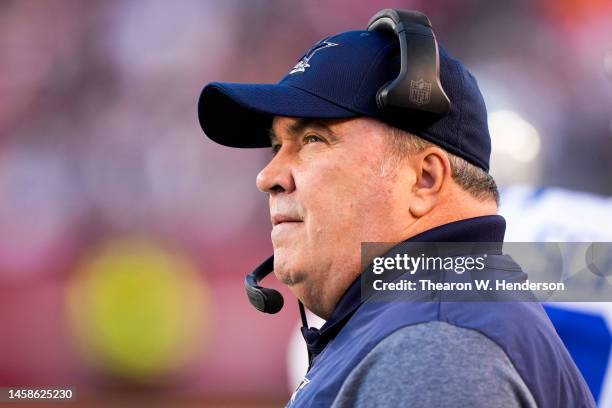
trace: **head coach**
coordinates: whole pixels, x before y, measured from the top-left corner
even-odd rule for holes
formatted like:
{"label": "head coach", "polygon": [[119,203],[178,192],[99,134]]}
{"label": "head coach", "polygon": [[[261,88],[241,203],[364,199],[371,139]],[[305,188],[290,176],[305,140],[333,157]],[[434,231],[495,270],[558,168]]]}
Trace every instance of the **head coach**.
{"label": "head coach", "polygon": [[539,303],[486,304],[450,303],[371,302],[361,295],[361,242],[503,242],[506,221],[496,214],[499,199],[496,184],[488,173],[490,150],[486,108],[476,81],[466,68],[438,46],[427,16],[417,12],[385,9],[373,17],[366,30],[345,32],[317,42],[278,84],[210,83],[203,88],[198,107],[200,124],[208,137],[221,145],[246,148],[271,147],[274,156],[256,178],[257,188],[269,195],[274,254],[245,279],[251,302],[260,310],[275,314],[282,306],[281,295],[257,284],[270,271],[292,291],[302,304],[327,321],[321,329],[302,328],[310,356],[309,370],[287,405],[294,407],[594,407],[590,392]]}

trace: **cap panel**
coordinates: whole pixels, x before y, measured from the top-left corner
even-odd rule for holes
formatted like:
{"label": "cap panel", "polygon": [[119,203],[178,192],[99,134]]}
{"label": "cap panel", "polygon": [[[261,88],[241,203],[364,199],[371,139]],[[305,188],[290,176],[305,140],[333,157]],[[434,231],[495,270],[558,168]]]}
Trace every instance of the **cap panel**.
{"label": "cap panel", "polygon": [[491,151],[491,141],[488,126],[488,120],[486,107],[483,96],[479,90],[475,77],[465,68],[462,72],[464,80],[464,95],[470,95],[469,102],[463,102],[461,118],[459,125],[459,131],[461,147],[462,150],[471,154],[479,161],[481,166],[487,171],[489,170],[489,162]]}
{"label": "cap panel", "polygon": [[[393,78],[393,74],[381,77],[381,69],[371,70],[372,63],[380,53],[383,48],[394,41],[394,37],[384,33],[370,32],[363,30],[356,30],[329,37],[319,42],[309,50],[296,66],[300,65],[306,58],[308,67],[297,71],[291,70],[278,84],[289,85],[305,90],[349,109],[373,115],[377,114],[375,99],[370,95],[368,99],[374,103],[354,104],[354,97],[363,81],[369,84],[369,90],[376,90],[386,82]],[[325,46],[325,44],[336,44],[332,46]],[[369,71],[373,75],[366,75]]]}
{"label": "cap panel", "polygon": [[352,101],[354,105],[359,107],[363,113],[380,118],[381,116],[376,100],[376,96],[379,90],[385,85],[390,82],[396,77],[400,70],[401,58],[398,41],[388,34],[375,32],[371,34],[386,35],[389,39],[388,43],[379,50],[372,60],[368,69],[358,83],[358,88],[356,88]]}

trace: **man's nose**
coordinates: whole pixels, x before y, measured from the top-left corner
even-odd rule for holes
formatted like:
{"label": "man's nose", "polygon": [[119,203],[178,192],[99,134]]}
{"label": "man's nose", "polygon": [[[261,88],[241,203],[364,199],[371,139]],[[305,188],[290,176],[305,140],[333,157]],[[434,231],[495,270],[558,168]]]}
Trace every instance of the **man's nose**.
{"label": "man's nose", "polygon": [[289,157],[280,150],[268,164],[268,165],[261,170],[257,176],[256,181],[257,188],[261,191],[267,193],[274,194],[282,192],[292,192],[295,188],[295,184],[292,173],[292,165]]}

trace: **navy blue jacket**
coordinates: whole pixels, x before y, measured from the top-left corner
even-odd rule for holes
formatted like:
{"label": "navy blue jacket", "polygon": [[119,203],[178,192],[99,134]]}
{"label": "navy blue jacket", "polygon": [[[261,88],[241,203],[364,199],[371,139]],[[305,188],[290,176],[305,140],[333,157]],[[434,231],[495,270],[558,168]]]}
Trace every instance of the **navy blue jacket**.
{"label": "navy blue jacket", "polygon": [[[535,302],[446,302],[440,298],[434,301],[404,302],[376,302],[361,296],[361,281],[359,277],[349,288],[337,305],[331,317],[320,330],[303,328],[302,331],[311,356],[310,368],[288,405],[292,407],[330,407],[334,401],[347,377],[372,349],[391,334],[404,327],[430,322],[440,321],[462,328],[475,330],[492,340],[505,352],[540,407],[594,407],[592,396],[583,379],[540,304]],[[499,216],[485,216],[455,222],[438,227],[411,238],[406,242],[502,242],[505,229],[505,220]],[[496,269],[519,268],[507,255],[489,255],[487,266],[493,273]]]}

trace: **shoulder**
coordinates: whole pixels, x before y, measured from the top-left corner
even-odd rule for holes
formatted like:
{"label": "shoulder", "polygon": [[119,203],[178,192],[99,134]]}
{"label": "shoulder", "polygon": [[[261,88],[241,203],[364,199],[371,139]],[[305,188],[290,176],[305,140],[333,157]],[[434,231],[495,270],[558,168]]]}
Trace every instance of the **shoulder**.
{"label": "shoulder", "polygon": [[446,406],[453,405],[488,406],[492,403],[497,406],[535,406],[534,398],[504,351],[494,342],[479,332],[439,321],[434,321],[403,327],[390,334],[377,344],[353,370],[346,379],[334,403],[334,407],[375,405],[385,407],[409,405],[420,406]]}

